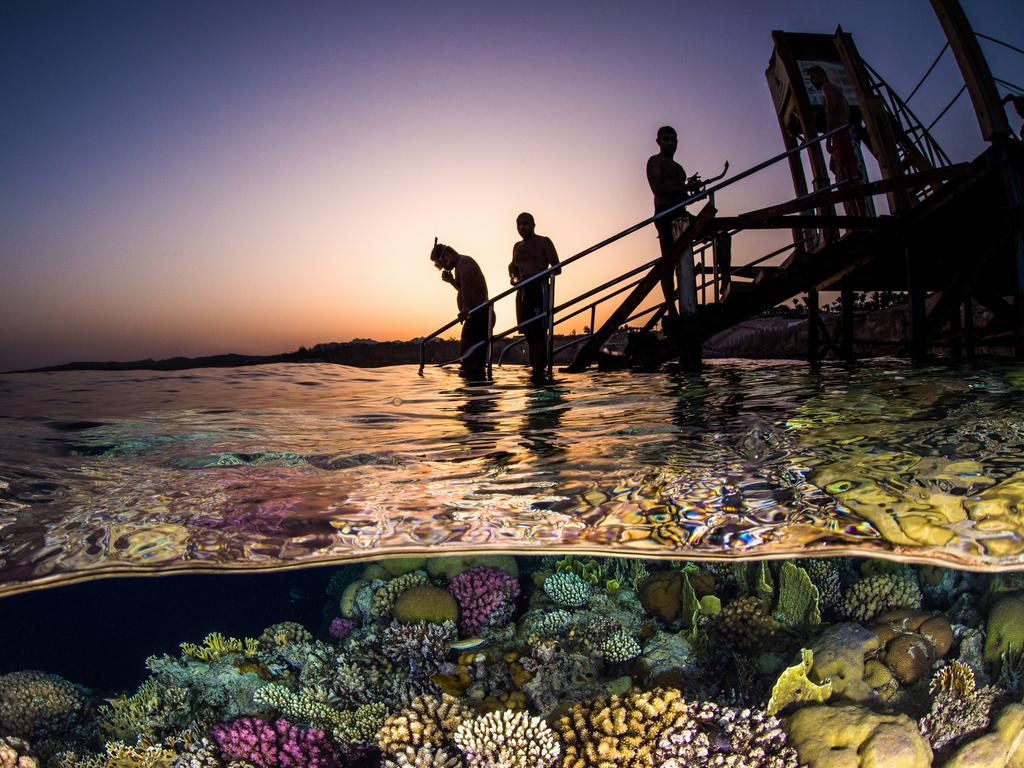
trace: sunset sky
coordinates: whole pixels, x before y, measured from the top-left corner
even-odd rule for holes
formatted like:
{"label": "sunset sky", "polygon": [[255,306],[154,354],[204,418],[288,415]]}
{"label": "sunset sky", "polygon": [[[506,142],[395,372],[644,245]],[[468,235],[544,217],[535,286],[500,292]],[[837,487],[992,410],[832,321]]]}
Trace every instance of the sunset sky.
{"label": "sunset sky", "polygon": [[[764,73],[772,49],[771,29],[831,33],[839,23],[852,34],[863,56],[906,96],[943,45],[944,36],[927,0],[625,3],[421,3],[4,0],[0,13],[0,370],[81,360],[282,352],[324,341],[407,339],[427,334],[453,317],[456,297],[427,260],[434,236],[479,260],[493,294],[505,288],[517,212],[529,210],[564,258],[653,213],[644,171],[658,125],[673,124],[680,132],[679,159],[689,173],[717,174],[726,158],[736,172],[783,149]],[[562,299],[658,254],[653,229],[635,235],[559,278]],[[1024,17],[1019,0],[961,0],[976,30],[1024,48]],[[953,160],[969,160],[984,148],[966,94],[934,131]],[[793,188],[782,164],[718,201],[725,214],[784,200]],[[910,105],[929,123],[963,84],[949,53]],[[1024,56],[985,43],[995,75],[1024,85]],[[738,261],[773,242],[768,235],[736,245]],[[499,312],[499,325],[512,321],[511,305]]]}

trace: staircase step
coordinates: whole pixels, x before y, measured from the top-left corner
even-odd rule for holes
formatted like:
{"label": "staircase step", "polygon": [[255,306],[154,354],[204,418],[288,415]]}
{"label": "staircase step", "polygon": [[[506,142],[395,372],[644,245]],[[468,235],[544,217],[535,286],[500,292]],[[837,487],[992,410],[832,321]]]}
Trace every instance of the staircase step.
{"label": "staircase step", "polygon": [[780,267],[761,267],[754,280],[754,285],[759,285],[764,281],[774,279],[784,272],[784,269]]}

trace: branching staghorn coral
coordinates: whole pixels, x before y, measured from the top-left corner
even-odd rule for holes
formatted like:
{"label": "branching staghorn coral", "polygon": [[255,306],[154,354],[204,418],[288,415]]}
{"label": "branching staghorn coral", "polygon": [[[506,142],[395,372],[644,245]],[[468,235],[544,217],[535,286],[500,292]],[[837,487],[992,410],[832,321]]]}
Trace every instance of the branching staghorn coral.
{"label": "branching staghorn coral", "polygon": [[256,656],[260,649],[258,640],[253,638],[226,638],[218,632],[214,632],[205,636],[202,647],[191,643],[181,643],[180,647],[184,656],[206,662],[214,661],[228,655],[242,655],[249,659]]}

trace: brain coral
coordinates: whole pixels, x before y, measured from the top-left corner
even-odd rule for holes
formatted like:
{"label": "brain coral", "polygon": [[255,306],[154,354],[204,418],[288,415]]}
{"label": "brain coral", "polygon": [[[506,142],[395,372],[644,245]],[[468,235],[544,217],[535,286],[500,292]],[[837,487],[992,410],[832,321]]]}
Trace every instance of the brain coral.
{"label": "brain coral", "polygon": [[863,578],[853,584],[842,601],[839,610],[845,616],[854,620],[863,622],[871,619],[884,611],[894,608],[908,607],[916,609],[921,607],[922,594],[916,580],[913,576],[889,574],[881,574]]}
{"label": "brain coral", "polygon": [[646,692],[633,690],[623,696],[617,696],[580,703],[572,707],[567,714],[556,721],[554,727],[562,742],[563,752],[561,768],[653,768],[655,749],[663,733],[689,716],[691,705],[686,702],[678,690],[657,688]]}
{"label": "brain coral", "polygon": [[458,614],[458,606],[456,600],[448,590],[430,585],[416,585],[407,589],[394,601],[391,611],[396,620],[403,623],[415,623],[423,621],[440,624],[447,622],[454,622]]}
{"label": "brain coral", "polygon": [[427,575],[421,571],[414,571],[394,578],[387,582],[375,591],[371,603],[370,612],[374,617],[382,618],[390,614],[396,601],[402,593],[412,587],[427,584]]}
{"label": "brain coral", "polygon": [[16,736],[33,742],[40,738],[50,738],[68,735],[86,720],[89,714],[89,703],[84,690],[59,676],[37,671],[21,671],[0,676],[0,733]]}
{"label": "brain coral", "polygon": [[550,768],[559,757],[560,747],[553,733],[544,721],[523,711],[504,710],[492,712],[464,721],[455,731],[453,740],[462,753],[469,768]]}

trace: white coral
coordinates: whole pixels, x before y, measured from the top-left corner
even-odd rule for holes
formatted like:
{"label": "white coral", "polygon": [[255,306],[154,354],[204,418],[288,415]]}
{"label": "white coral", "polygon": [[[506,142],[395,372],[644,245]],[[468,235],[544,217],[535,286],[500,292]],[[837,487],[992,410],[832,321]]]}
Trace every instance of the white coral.
{"label": "white coral", "polygon": [[499,712],[492,712],[465,721],[454,731],[453,740],[463,754],[469,768],[550,768],[560,756],[560,746],[554,734],[544,721],[523,711],[504,710]]}

